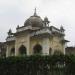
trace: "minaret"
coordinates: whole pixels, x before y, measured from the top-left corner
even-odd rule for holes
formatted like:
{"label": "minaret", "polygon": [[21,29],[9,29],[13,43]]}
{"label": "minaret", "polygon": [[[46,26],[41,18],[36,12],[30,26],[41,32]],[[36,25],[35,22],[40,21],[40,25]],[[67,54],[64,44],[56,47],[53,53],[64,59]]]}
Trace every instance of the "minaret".
{"label": "minaret", "polygon": [[9,29],[8,34],[9,38],[12,34],[12,31],[13,30]]}
{"label": "minaret", "polygon": [[50,21],[49,21],[47,17],[46,18],[45,16],[44,21],[45,26],[49,26]]}
{"label": "minaret", "polygon": [[61,29],[61,33],[62,32],[66,31],[65,30],[61,24],[60,31]]}

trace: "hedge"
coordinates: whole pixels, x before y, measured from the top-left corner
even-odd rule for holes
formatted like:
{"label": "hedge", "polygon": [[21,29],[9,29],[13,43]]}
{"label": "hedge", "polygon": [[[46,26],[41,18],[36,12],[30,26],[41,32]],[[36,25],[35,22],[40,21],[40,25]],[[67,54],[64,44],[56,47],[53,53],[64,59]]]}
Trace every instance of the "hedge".
{"label": "hedge", "polygon": [[73,55],[68,56],[66,55],[53,55],[51,56],[47,55],[49,56],[45,55],[47,56],[35,55],[30,55],[32,56],[17,57],[12,57],[4,58],[0,58],[0,75],[75,75],[75,56]]}

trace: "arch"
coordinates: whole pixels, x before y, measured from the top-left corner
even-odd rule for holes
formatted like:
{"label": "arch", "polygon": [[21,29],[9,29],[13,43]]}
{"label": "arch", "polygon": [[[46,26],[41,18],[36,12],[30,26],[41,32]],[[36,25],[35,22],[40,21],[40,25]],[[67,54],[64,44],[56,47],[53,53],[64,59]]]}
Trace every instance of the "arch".
{"label": "arch", "polygon": [[23,56],[26,55],[26,47],[23,45],[21,45],[19,49],[19,54]]}
{"label": "arch", "polygon": [[40,44],[36,44],[33,49],[33,53],[35,54],[39,54],[42,53],[42,46]]}
{"label": "arch", "polygon": [[52,48],[49,48],[49,55],[53,54],[52,53]]}
{"label": "arch", "polygon": [[63,55],[63,53],[59,50],[55,50],[54,53],[54,55]]}
{"label": "arch", "polygon": [[13,56],[15,55],[15,48],[13,48],[15,47],[11,48],[10,55]]}

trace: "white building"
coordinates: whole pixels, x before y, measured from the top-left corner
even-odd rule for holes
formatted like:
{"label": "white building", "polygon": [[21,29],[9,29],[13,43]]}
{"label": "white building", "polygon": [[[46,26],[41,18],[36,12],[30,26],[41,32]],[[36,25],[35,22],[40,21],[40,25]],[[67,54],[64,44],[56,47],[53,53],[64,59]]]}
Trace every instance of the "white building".
{"label": "white building", "polygon": [[10,31],[9,29],[7,40],[6,38],[7,48],[6,55],[7,57],[10,56],[26,55],[38,54],[49,55],[47,54],[52,54],[58,51],[63,52],[61,53],[65,53],[65,45],[67,41],[68,43],[68,41],[64,39],[64,35],[65,36],[63,27],[61,25],[60,29],[56,28],[57,27],[51,26],[49,25],[49,21],[47,17],[43,18],[45,19],[43,21],[40,16],[37,15],[36,10],[35,10],[34,14],[27,19],[24,23],[24,26],[21,27],[17,26],[16,31],[16,33],[12,33],[11,29]]}

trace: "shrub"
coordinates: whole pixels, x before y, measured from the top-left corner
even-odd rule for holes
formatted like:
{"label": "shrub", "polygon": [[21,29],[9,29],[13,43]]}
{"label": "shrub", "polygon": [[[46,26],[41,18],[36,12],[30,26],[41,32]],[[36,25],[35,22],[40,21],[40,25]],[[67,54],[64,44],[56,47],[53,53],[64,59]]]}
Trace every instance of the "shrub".
{"label": "shrub", "polygon": [[12,57],[4,58],[0,58],[0,75],[62,75],[60,74],[65,75],[75,75],[75,71],[74,73],[75,67],[75,56],[71,55],[70,56],[64,55],[57,55],[49,56],[51,55],[47,56],[46,54],[46,56],[36,55],[30,55],[32,56],[18,57]]}

